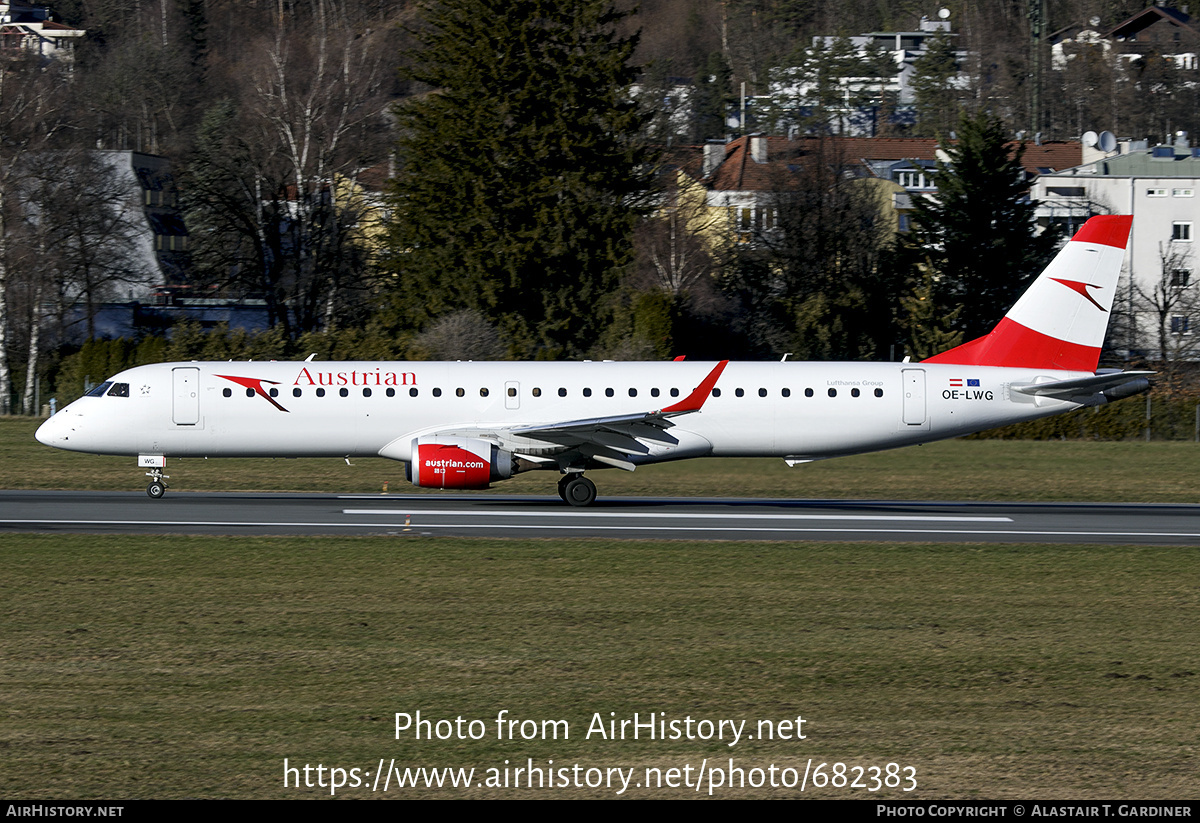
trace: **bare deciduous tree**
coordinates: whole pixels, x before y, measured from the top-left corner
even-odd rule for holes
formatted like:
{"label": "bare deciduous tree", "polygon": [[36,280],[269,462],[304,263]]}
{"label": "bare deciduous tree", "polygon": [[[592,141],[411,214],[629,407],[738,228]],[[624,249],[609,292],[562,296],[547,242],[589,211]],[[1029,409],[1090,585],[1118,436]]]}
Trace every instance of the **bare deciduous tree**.
{"label": "bare deciduous tree", "polygon": [[1152,280],[1134,283],[1132,287],[1133,310],[1141,318],[1142,336],[1157,355],[1169,395],[1178,387],[1178,374],[1181,364],[1200,358],[1200,285],[1192,268],[1191,251],[1181,244],[1166,243],[1159,246],[1160,268]]}

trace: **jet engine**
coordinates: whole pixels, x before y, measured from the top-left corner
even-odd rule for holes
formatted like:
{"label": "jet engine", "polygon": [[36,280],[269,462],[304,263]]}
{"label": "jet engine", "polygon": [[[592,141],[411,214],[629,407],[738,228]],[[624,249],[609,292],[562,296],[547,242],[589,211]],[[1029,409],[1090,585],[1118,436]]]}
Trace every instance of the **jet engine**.
{"label": "jet engine", "polygon": [[483,439],[451,436],[414,439],[412,446],[412,461],[406,464],[407,477],[415,486],[437,488],[462,489],[485,489],[494,481],[511,477],[514,472],[513,454]]}

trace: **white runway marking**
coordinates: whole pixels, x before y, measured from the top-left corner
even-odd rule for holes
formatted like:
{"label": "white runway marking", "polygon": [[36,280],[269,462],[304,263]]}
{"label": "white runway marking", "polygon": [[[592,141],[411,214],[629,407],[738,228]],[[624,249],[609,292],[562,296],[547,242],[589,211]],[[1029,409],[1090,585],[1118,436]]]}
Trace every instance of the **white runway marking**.
{"label": "white runway marking", "polygon": [[701,513],[647,513],[583,511],[570,510],[529,512],[525,511],[491,511],[436,509],[345,509],[342,513],[348,515],[408,516],[413,515],[499,517],[536,517],[540,518],[564,516],[575,518],[666,519],[721,520],[821,520],[844,521],[964,522],[1013,522],[1012,518],[1000,516],[885,515],[801,514]]}

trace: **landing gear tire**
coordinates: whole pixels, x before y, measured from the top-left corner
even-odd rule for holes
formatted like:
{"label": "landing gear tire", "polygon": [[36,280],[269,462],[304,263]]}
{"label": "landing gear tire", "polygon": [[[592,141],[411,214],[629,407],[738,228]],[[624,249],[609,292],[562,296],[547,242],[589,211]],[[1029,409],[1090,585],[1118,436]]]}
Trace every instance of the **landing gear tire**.
{"label": "landing gear tire", "polygon": [[597,494],[596,485],[586,477],[578,476],[568,481],[562,488],[564,498],[569,505],[576,507],[587,507],[595,501]]}
{"label": "landing gear tire", "polygon": [[573,475],[566,475],[558,481],[557,487],[558,495],[564,502],[568,501],[566,490],[567,484],[573,479]]}
{"label": "landing gear tire", "polygon": [[148,496],[153,499],[159,499],[163,497],[167,488],[162,482],[155,480],[148,485],[146,491]]}

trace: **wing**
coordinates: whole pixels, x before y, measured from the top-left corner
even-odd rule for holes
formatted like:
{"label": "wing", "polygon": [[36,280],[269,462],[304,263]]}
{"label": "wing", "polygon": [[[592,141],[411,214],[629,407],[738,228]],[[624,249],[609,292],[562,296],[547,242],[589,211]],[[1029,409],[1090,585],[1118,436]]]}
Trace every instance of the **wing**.
{"label": "wing", "polygon": [[[656,448],[681,446],[681,440],[668,431],[675,426],[672,418],[701,411],[727,364],[728,360],[719,362],[687,397],[676,403],[656,410],[601,417],[532,424],[450,427],[426,430],[397,438],[379,451],[379,456],[408,461],[414,437],[432,441],[440,437],[466,437],[484,440],[509,451],[516,457],[534,463],[554,463],[563,468],[584,468],[590,463],[599,463],[632,471],[637,457],[651,454]],[[685,436],[689,447],[695,448],[696,436]]]}
{"label": "wing", "polygon": [[[581,457],[632,471],[635,466],[626,457],[650,453],[650,446],[647,441],[674,445],[680,442],[667,431],[675,425],[671,418],[700,411],[729,361],[725,360],[718,363],[699,385],[684,399],[670,406],[647,412],[516,427],[509,430],[510,435],[564,446],[577,451]],[[523,454],[519,449],[514,453],[520,457],[538,458]]]}

